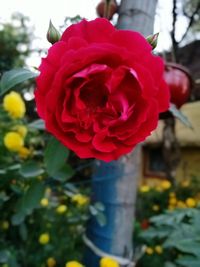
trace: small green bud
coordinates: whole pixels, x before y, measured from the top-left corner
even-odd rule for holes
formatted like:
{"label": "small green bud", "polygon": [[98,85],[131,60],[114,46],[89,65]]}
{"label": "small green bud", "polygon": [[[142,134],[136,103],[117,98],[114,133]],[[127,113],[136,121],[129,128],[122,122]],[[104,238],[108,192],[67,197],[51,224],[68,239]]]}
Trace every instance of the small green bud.
{"label": "small green bud", "polygon": [[57,43],[55,42],[59,41],[61,36],[59,32],[54,26],[51,21],[50,19],[49,26],[47,33],[47,40],[52,44]]}
{"label": "small green bud", "polygon": [[152,46],[152,50],[153,48],[154,50],[157,45],[159,33],[154,34],[150,35],[146,38],[146,39],[148,43]]}

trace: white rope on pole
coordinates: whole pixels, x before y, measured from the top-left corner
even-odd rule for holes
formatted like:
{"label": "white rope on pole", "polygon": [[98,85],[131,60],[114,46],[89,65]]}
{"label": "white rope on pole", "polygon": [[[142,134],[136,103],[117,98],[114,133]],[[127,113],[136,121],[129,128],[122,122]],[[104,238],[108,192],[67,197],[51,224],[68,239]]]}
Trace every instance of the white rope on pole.
{"label": "white rope on pole", "polygon": [[88,247],[93,251],[93,253],[102,258],[103,257],[108,257],[113,259],[117,261],[121,266],[130,267],[135,267],[135,262],[134,262],[131,260],[130,259],[117,256],[110,254],[107,253],[98,248],[84,233],[83,238],[83,240]]}

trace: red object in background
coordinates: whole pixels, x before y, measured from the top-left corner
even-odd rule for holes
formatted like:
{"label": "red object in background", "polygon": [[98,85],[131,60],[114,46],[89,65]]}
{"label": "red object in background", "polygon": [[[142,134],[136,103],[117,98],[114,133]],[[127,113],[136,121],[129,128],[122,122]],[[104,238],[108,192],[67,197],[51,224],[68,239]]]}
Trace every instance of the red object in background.
{"label": "red object in background", "polygon": [[189,98],[191,92],[191,88],[192,82],[191,77],[187,69],[181,65],[173,63],[166,63],[165,67],[164,78],[170,89],[170,91],[171,97],[170,102],[176,105],[177,108],[179,108],[184,104],[186,103]]}
{"label": "red object in background", "polygon": [[144,219],[141,223],[141,228],[144,230],[149,228],[150,224],[148,219]]}
{"label": "red object in background", "polygon": [[96,10],[99,17],[104,17],[108,19],[109,20],[111,20],[114,14],[117,13],[118,6],[115,0],[109,0],[111,1],[109,3],[107,8],[107,0],[103,0],[97,5]]}

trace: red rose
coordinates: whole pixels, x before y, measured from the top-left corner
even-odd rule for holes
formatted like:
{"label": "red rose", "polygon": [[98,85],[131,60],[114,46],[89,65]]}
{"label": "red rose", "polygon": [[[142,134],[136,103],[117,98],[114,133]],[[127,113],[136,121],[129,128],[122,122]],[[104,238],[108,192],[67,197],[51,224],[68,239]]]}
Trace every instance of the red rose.
{"label": "red rose", "polygon": [[118,30],[106,19],[99,18],[89,22],[84,20],[77,24],[69,27],[63,34],[60,41],[54,44],[49,50],[47,57],[43,59],[39,68],[41,73],[37,79],[37,87],[35,94],[37,109],[40,116],[45,121],[46,129],[66,146],[73,151],[81,158],[97,158],[107,162],[116,159],[132,150],[136,144],[144,140],[157,125],[159,113],[168,110],[169,96],[168,88],[164,82],[163,77],[164,66],[162,61],[159,57],[152,55],[152,48],[141,34],[126,30]]}

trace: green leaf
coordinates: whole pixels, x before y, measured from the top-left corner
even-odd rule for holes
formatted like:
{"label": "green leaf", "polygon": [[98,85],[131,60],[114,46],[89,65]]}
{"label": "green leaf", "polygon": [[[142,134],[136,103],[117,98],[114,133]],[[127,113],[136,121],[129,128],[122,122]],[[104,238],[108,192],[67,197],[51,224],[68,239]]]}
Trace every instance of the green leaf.
{"label": "green leaf", "polygon": [[11,190],[17,194],[18,195],[20,195],[22,193],[22,189],[20,185],[11,184],[10,186]]}
{"label": "green leaf", "polygon": [[177,265],[173,264],[175,263],[169,262],[165,262],[165,263],[164,267],[177,267]]}
{"label": "green leaf", "polygon": [[52,175],[54,179],[60,181],[60,182],[64,182],[66,181],[74,175],[74,171],[69,164],[66,164],[64,165],[58,170],[53,173],[53,175]]}
{"label": "green leaf", "polygon": [[189,256],[185,256],[176,260],[176,263],[182,265],[180,266],[189,267],[199,267],[200,265],[200,257],[193,257]]}
{"label": "green leaf", "polygon": [[26,224],[25,223],[21,223],[23,224],[20,224],[19,228],[19,232],[21,237],[23,241],[26,241],[28,236]]}
{"label": "green leaf", "polygon": [[75,193],[79,193],[79,191],[76,186],[72,183],[68,183],[70,182],[64,184],[64,189],[65,187],[67,189],[66,194],[67,194],[68,190],[71,194],[71,192]]}
{"label": "green leaf", "polygon": [[57,173],[66,165],[66,161],[69,155],[69,150],[64,146],[56,139],[53,137],[52,137],[47,146],[44,153],[44,161],[47,171],[50,176],[56,176]]}
{"label": "green leaf", "polygon": [[95,202],[94,206],[97,210],[101,211],[105,211],[105,206],[100,202]]}
{"label": "green leaf", "polygon": [[187,238],[189,239],[178,240],[174,243],[173,247],[177,249],[182,252],[186,253],[191,254],[198,257],[200,254],[200,242],[196,242],[193,238]]}
{"label": "green leaf", "polygon": [[24,213],[16,213],[18,214],[14,214],[11,219],[12,224],[15,225],[19,225],[24,221],[26,214]]}
{"label": "green leaf", "polygon": [[24,162],[26,163],[22,164],[20,171],[19,171],[21,175],[25,178],[29,178],[36,177],[44,173],[44,171],[37,162],[31,161],[27,162]]}
{"label": "green leaf", "polygon": [[15,164],[14,164],[8,167],[7,170],[11,171],[20,169],[21,168],[21,164],[17,164],[19,163]]}
{"label": "green leaf", "polygon": [[40,202],[40,201],[44,194],[45,186],[39,181],[35,181],[30,187],[22,198],[20,202],[20,206],[24,211],[24,209],[28,211],[28,212],[37,206]]}
{"label": "green leaf", "polygon": [[[7,250],[1,250],[0,253],[0,263],[4,264],[5,262],[8,266],[13,267],[19,267],[19,265],[17,263],[15,256],[11,251]],[[3,266],[2,264],[1,266]]]}
{"label": "green leaf", "polygon": [[146,230],[141,232],[140,235],[140,237],[144,239],[149,240],[156,238],[161,238],[159,239],[165,238],[169,235],[172,230],[172,228],[168,226],[162,227],[164,226],[159,226],[161,227],[150,227],[150,228]]}
{"label": "green leaf", "polygon": [[90,213],[94,216],[96,216],[98,213],[97,209],[93,206],[91,204],[89,207]]}
{"label": "green leaf", "polygon": [[19,200],[17,203],[15,208],[17,212],[12,218],[12,223],[13,225],[17,225],[21,223],[27,215],[31,214],[32,211],[39,205],[40,201],[44,194],[45,188],[45,186],[39,181],[34,181],[29,188]]}
{"label": "green leaf", "polygon": [[107,222],[105,214],[101,212],[97,212],[99,213],[95,216],[97,221],[98,222],[101,227],[102,225],[102,227],[106,225],[106,220]]}
{"label": "green leaf", "polygon": [[185,208],[187,209],[179,209],[172,211],[174,212],[168,211],[165,214],[154,216],[150,219],[150,222],[156,225],[164,225],[173,226],[180,223],[186,216],[191,217],[194,212],[193,209],[189,209]]}
{"label": "green leaf", "polygon": [[10,89],[15,86],[29,79],[34,78],[38,76],[38,73],[35,73],[27,69],[20,68],[18,69],[14,69],[6,72],[2,75],[0,83],[0,95],[2,95]]}
{"label": "green leaf", "polygon": [[0,202],[4,202],[10,199],[10,195],[9,197],[5,192],[6,191],[0,191]]}
{"label": "green leaf", "polygon": [[45,129],[45,125],[43,120],[41,119],[37,119],[39,120],[36,120],[28,124],[28,127],[40,130],[44,130]]}
{"label": "green leaf", "polygon": [[178,109],[177,108],[174,104],[170,104],[170,106],[169,110],[172,114],[172,115],[178,119],[186,126],[192,129],[193,129],[193,127],[191,123],[185,115]]}
{"label": "green leaf", "polygon": [[10,256],[10,251],[6,250],[1,250],[0,253],[0,263],[6,263],[8,260]]}

